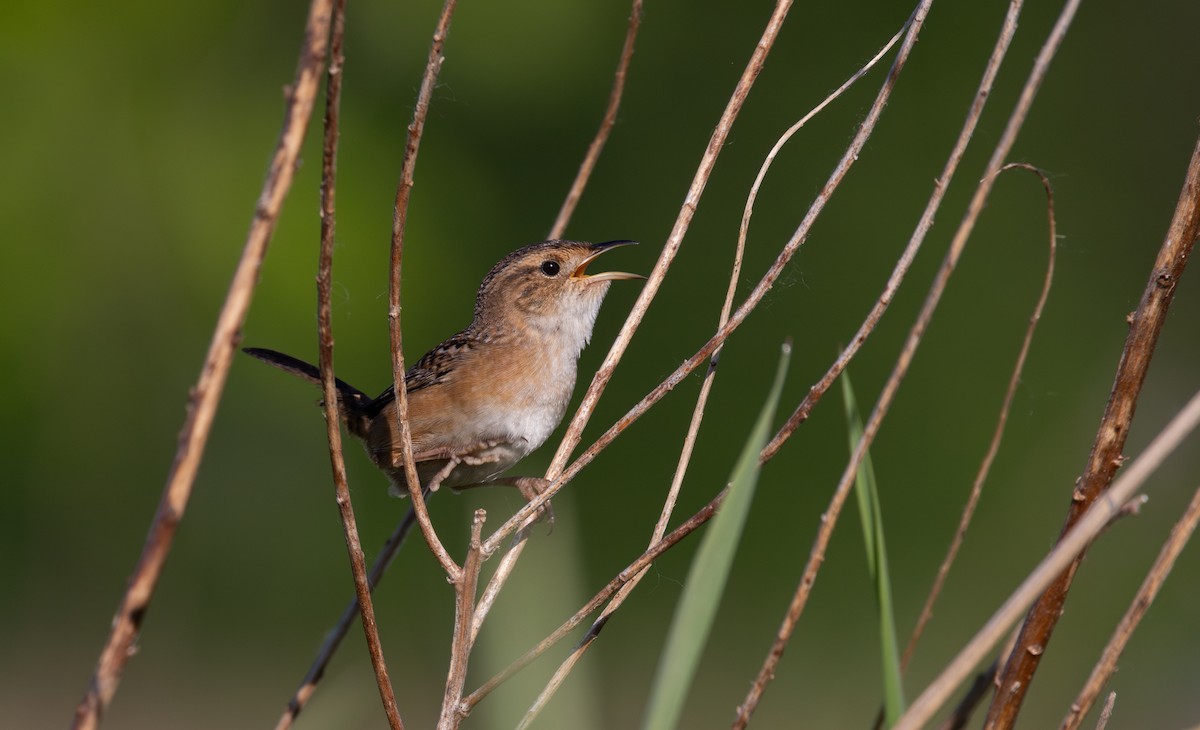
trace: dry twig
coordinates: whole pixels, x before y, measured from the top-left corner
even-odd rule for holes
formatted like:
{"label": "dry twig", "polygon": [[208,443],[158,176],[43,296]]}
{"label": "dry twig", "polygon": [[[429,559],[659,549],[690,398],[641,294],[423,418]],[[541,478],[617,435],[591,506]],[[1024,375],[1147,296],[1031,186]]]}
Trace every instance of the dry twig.
{"label": "dry twig", "polygon": [[1198,489],[1184,513],[1172,529],[1168,538],[1130,605],[1102,653],[1100,658],[1060,726],[1060,730],[1074,730],[1079,727],[1113,672],[1126,645],[1153,601],[1183,548],[1190,539],[1200,519],[1200,489]]}
{"label": "dry twig", "polygon": [[391,728],[399,730],[403,728],[386,666],[371,599],[364,558],[348,485],[340,433],[341,423],[334,373],[332,319],[330,299],[336,212],[336,166],[342,72],[344,65],[343,45],[345,22],[345,0],[338,0],[334,8],[327,75],[325,126],[322,163],[320,251],[317,279],[319,359],[327,437],[339,516],[342,522],[355,590],[369,653],[385,713]]}
{"label": "dry twig", "polygon": [[1035,600],[1107,525],[1148,478],[1200,423],[1200,392],[1199,390],[1131,465],[1072,527],[941,673],[910,706],[892,730],[915,730],[924,726],[964,679]]}
{"label": "dry twig", "polygon": [[179,447],[137,565],[125,591],[87,691],[76,710],[74,727],[81,730],[96,727],[116,692],[124,666],[135,651],[134,645],[170,550],[176,530],[185,512],[209,433],[265,253],[283,203],[293,179],[300,148],[314,104],[328,43],[332,0],[313,0],[310,6],[303,43],[294,80],[290,88],[283,127],[256,208],[245,245],[219,318],[197,383],[190,393],[188,411],[179,439]]}
{"label": "dry twig", "polygon": [[411,429],[408,420],[408,398],[404,379],[405,371],[401,324],[401,267],[408,206],[414,181],[413,173],[432,94],[444,57],[442,52],[457,0],[446,0],[433,34],[427,62],[408,133],[395,202],[390,259],[388,318],[393,367],[393,380],[397,405],[397,417],[402,459],[409,493],[420,529],[429,547],[452,582],[461,580],[461,569],[449,555],[432,526],[413,458]]}
{"label": "dry twig", "polygon": [[[1200,230],[1200,143],[1198,139],[1189,164],[1184,185],[1166,237],[1154,263],[1140,303],[1130,321],[1130,328],[1107,405],[1084,473],[1076,484],[1062,534],[1066,534],[1088,509],[1105,491],[1123,460],[1121,455],[1145,377],[1179,280]],[[1030,610],[1017,643],[1001,674],[997,694],[990,709],[986,727],[1004,730],[1013,725],[1027,690],[1060,616],[1079,561],[1075,560]],[[1062,34],[1079,0],[1070,0],[1055,33]]]}

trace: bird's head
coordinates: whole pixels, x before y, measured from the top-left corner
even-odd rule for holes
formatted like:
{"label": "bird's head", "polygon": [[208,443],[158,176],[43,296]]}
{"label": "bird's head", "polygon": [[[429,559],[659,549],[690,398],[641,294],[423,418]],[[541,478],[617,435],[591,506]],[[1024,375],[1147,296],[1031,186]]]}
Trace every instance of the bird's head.
{"label": "bird's head", "polygon": [[530,245],[511,253],[493,267],[480,286],[475,311],[475,326],[501,322],[510,327],[530,327],[549,332],[560,331],[583,338],[580,346],[589,338],[597,313],[611,281],[625,279],[645,279],[640,275],[623,272],[587,273],[588,265],[605,251],[637,242],[622,240],[594,244],[583,242],[552,240]]}

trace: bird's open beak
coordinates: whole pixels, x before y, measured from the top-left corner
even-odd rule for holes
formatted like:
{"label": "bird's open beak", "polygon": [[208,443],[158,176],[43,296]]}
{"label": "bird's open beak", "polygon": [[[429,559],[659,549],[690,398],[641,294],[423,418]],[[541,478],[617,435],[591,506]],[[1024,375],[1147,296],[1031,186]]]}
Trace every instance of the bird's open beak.
{"label": "bird's open beak", "polygon": [[637,241],[627,240],[615,240],[592,245],[592,253],[576,268],[571,277],[577,279],[584,279],[590,282],[618,280],[644,280],[646,276],[624,272],[606,272],[588,275],[586,271],[588,264],[603,253],[613,248],[629,245],[635,245]]}

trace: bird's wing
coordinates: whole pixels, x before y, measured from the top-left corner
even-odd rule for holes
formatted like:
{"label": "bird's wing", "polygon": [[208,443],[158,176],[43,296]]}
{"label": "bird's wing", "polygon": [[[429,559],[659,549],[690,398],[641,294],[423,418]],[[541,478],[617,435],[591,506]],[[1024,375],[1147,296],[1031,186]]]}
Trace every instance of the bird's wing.
{"label": "bird's wing", "polygon": [[[453,371],[455,363],[461,361],[462,355],[473,347],[474,338],[464,331],[456,334],[443,342],[420,358],[405,374],[406,392],[412,393],[445,381]],[[386,390],[365,406],[364,411],[369,418],[377,416],[386,406],[396,400],[394,386],[389,386]]]}

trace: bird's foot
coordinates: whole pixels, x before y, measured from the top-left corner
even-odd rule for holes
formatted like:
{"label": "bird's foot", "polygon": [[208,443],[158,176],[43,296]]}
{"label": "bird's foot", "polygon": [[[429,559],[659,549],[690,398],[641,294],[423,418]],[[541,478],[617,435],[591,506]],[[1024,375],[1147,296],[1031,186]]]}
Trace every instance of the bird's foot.
{"label": "bird's foot", "polygon": [[[540,477],[512,477],[503,481],[517,488],[527,502],[531,502],[550,486],[550,481]],[[549,527],[548,534],[553,531],[555,519],[554,511],[551,502],[547,500],[539,508],[537,512],[537,521],[547,521]]]}

